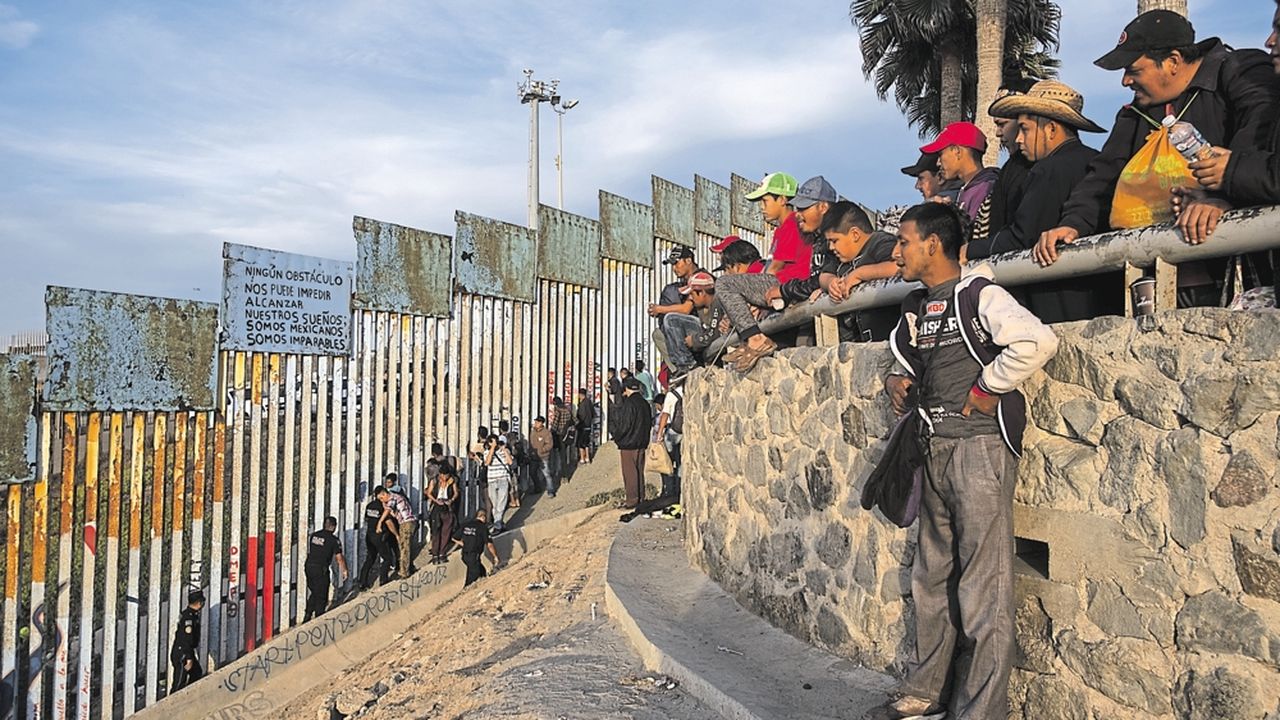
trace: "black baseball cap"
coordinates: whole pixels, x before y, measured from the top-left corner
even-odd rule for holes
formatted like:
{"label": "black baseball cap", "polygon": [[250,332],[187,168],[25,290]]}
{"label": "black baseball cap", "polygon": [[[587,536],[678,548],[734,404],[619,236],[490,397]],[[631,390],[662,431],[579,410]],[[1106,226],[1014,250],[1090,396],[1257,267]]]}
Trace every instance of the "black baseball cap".
{"label": "black baseball cap", "polygon": [[911,177],[917,177],[922,173],[926,171],[937,172],[938,168],[937,164],[938,158],[938,153],[924,153],[922,152],[914,165],[900,168],[902,173]]}
{"label": "black baseball cap", "polygon": [[673,265],[681,259],[692,259],[695,257],[692,249],[684,246],[675,246],[670,250],[666,259],[661,262],[665,265]]}
{"label": "black baseball cap", "polygon": [[624,389],[628,389],[634,391],[643,391],[645,386],[638,378],[631,376],[626,379],[623,383]]}
{"label": "black baseball cap", "polygon": [[1193,26],[1187,18],[1172,11],[1159,9],[1149,11],[1140,15],[1128,24],[1122,32],[1115,48],[1093,62],[1097,66],[1107,70],[1120,70],[1129,66],[1141,57],[1151,51],[1185,47],[1195,44],[1195,34]]}

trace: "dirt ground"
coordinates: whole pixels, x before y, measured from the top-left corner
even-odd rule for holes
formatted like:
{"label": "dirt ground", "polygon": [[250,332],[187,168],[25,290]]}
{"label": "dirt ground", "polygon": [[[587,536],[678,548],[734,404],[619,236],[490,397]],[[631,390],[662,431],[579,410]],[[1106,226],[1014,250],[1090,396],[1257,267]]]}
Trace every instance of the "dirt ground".
{"label": "dirt ground", "polygon": [[[599,514],[472,586],[445,603],[421,623],[389,638],[387,648],[287,705],[274,717],[285,718],[471,719],[500,718],[586,720],[608,718],[712,720],[719,717],[666,678],[647,672],[604,612],[605,561],[621,513],[604,504]],[[594,495],[620,487],[616,452],[603,451],[593,464],[580,468],[575,480],[556,497],[539,501],[529,514],[530,522],[583,506]],[[678,534],[680,521],[640,518],[634,522],[662,523]]]}

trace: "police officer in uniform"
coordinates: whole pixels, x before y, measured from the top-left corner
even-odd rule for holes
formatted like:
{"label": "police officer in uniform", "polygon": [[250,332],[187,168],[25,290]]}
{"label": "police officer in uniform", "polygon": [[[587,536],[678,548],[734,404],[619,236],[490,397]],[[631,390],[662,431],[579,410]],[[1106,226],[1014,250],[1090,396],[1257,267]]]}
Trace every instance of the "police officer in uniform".
{"label": "police officer in uniform", "polygon": [[495,570],[500,563],[498,553],[490,538],[488,524],[488,512],[481,507],[476,513],[473,519],[461,525],[454,535],[454,543],[462,546],[462,559],[467,569],[464,587],[487,575],[486,571],[481,562],[481,557],[486,549],[492,554]]}
{"label": "police officer in uniform", "polygon": [[389,491],[385,486],[378,486],[365,508],[364,517],[366,528],[365,542],[366,550],[366,562],[362,569],[359,588],[366,590],[372,587],[375,573],[380,563],[379,584],[385,584],[396,566],[397,558],[393,538],[395,530],[387,525],[384,500]]}
{"label": "police officer in uniform", "polygon": [[337,528],[337,518],[330,516],[325,519],[324,528],[309,535],[307,556],[304,567],[308,590],[308,598],[303,623],[328,610],[330,583],[330,564],[336,556],[340,571],[340,582],[345,583],[348,576],[347,567],[342,552],[341,545],[334,532]]}
{"label": "police officer in uniform", "polygon": [[198,588],[188,591],[188,606],[180,614],[176,633],[171,650],[170,656],[172,668],[170,695],[203,677],[203,671],[198,659],[198,649],[201,633],[201,611],[205,602],[204,594]]}

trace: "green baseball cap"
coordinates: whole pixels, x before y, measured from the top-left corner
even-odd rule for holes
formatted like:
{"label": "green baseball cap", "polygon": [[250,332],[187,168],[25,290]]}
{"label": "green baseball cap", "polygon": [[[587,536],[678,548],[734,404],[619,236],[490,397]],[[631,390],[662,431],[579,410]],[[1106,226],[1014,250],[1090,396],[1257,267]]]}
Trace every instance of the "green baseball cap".
{"label": "green baseball cap", "polygon": [[796,195],[798,187],[797,179],[787,173],[768,173],[763,179],[759,187],[745,195],[746,199],[750,201],[756,201],[768,194],[783,196],[788,198]]}

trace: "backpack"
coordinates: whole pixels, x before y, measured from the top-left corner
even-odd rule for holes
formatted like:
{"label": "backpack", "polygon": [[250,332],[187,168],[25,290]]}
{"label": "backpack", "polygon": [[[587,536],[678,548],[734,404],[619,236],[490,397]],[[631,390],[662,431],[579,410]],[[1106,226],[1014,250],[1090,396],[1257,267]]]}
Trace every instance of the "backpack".
{"label": "backpack", "polygon": [[668,422],[667,428],[677,434],[683,435],[683,423],[684,417],[683,398],[683,394],[681,390],[673,387],[670,391],[677,399],[672,415]]}

